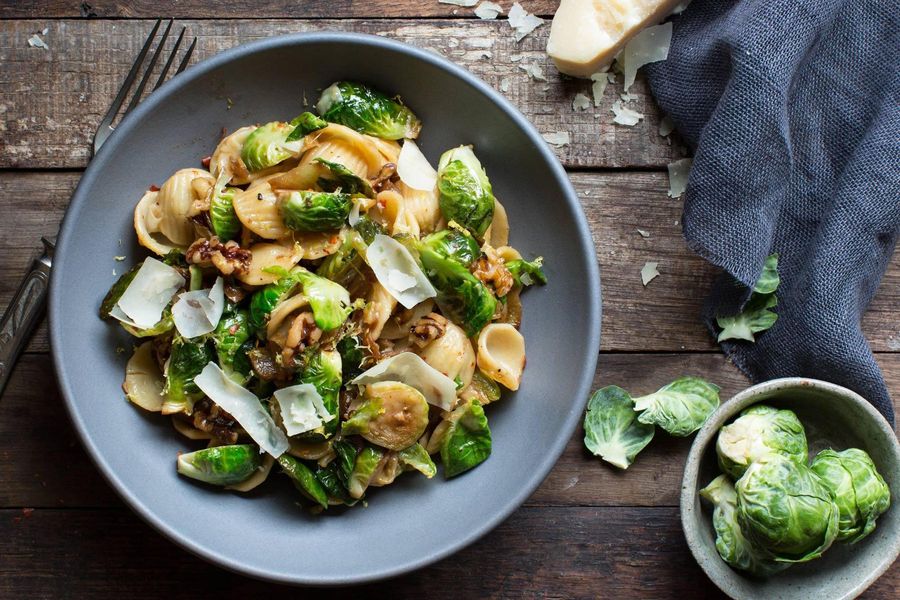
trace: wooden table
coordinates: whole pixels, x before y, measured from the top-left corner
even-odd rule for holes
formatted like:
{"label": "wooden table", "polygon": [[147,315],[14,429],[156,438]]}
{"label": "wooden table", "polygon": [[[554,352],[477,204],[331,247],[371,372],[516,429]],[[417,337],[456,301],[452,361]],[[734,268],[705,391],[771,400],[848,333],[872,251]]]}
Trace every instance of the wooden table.
{"label": "wooden table", "polygon": [[[622,84],[608,91],[600,109],[572,110],[576,92],[591,93],[587,82],[561,79],[544,53],[550,21],[517,44],[506,21],[473,20],[471,10],[425,0],[235,0],[220,3],[191,0],[90,0],[93,9],[73,0],[0,0],[0,163],[0,306],[6,306],[42,235],[54,234],[87,159],[91,136],[157,15],[175,17],[199,38],[195,61],[253,39],[297,31],[346,30],[379,34],[433,50],[462,65],[498,89],[503,78],[510,82],[506,94],[542,132],[569,131],[573,142],[557,151],[576,187],[593,230],[604,287],[603,339],[595,385],[618,384],[636,393],[646,393],[682,374],[697,374],[720,384],[725,399],[748,383],[723,356],[698,319],[701,305],[717,272],[687,249],[680,233],[681,202],[667,197],[666,164],[686,154],[683,145],[658,135],[659,114],[640,75],[632,90],[646,119],[633,128],[612,125],[610,107]],[[46,327],[40,326],[0,403],[0,598],[239,597],[250,598],[299,593],[225,572],[181,550],[142,522],[114,494],[87,457],[64,412],[51,365]],[[720,596],[690,556],[682,535],[677,506],[682,466],[690,441],[659,436],[626,473],[612,470],[584,451],[579,429],[545,483],[511,518],[471,547],[431,567],[384,584],[335,592],[337,596],[377,595],[435,597],[579,597],[642,598]],[[900,260],[894,260],[863,324],[894,398],[900,398]],[[900,569],[896,565],[867,592],[869,598],[897,597]],[[551,0],[522,0],[525,8],[549,19],[557,3]],[[639,271],[647,260],[659,261],[660,276],[644,288]],[[549,81],[532,81],[519,66],[540,64]],[[45,28],[49,50],[29,47],[26,39]]]}

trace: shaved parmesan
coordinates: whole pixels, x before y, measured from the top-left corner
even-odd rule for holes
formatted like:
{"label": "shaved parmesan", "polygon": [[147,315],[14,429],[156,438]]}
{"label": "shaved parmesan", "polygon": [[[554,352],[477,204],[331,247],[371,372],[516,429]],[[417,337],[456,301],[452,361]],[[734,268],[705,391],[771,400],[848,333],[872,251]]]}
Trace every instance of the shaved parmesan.
{"label": "shaved parmesan", "polygon": [[592,87],[593,102],[595,107],[599,107],[601,104],[602,97],[608,84],[608,75],[604,72],[599,72],[591,75],[590,77],[593,82]]}
{"label": "shaved parmesan", "polygon": [[646,262],[641,271],[641,278],[642,282],[645,287],[654,279],[660,275],[660,274],[657,268],[659,263],[655,262],[650,262]]}
{"label": "shaved parmesan", "polygon": [[144,262],[112,311],[111,316],[141,329],[146,329],[155,325],[161,318],[162,314],[177,290],[183,286],[185,282],[181,274],[175,269],[155,259],[147,257]]}
{"label": "shaved parmesan", "polygon": [[397,163],[397,172],[401,180],[410,188],[422,191],[432,191],[437,183],[437,173],[428,160],[413,141],[406,139],[402,145]]}
{"label": "shaved parmesan", "polygon": [[364,385],[384,381],[397,381],[413,387],[422,393],[428,403],[445,410],[450,410],[456,402],[456,386],[453,381],[429,365],[419,356],[410,352],[405,352],[383,360],[351,381],[354,385]]}
{"label": "shaved parmesan", "polygon": [[672,162],[667,165],[669,180],[669,185],[668,196],[672,198],[678,198],[685,192],[688,181],[689,174],[692,164],[692,158],[686,158]]}
{"label": "shaved parmesan", "polygon": [[637,70],[643,65],[667,59],[672,33],[672,23],[668,22],[661,25],[649,27],[641,31],[626,44],[620,58],[624,76],[624,90],[626,93],[635,80]]}
{"label": "shaved parmesan", "polygon": [[220,320],[224,309],[224,285],[222,277],[218,277],[212,288],[208,290],[198,290],[181,294],[173,306],[172,311],[175,327],[184,338],[194,338],[214,331]]}
{"label": "shaved parmesan", "polygon": [[556,131],[558,132],[547,134],[542,134],[542,138],[547,142],[552,145],[559,147],[570,144],[570,136],[568,132],[562,131]]}
{"label": "shaved parmesan", "polygon": [[613,120],[615,123],[627,126],[632,126],[637,124],[640,120],[644,118],[643,114],[633,110],[624,106],[622,100],[619,99],[614,102],[611,110],[615,116]]}
{"label": "shaved parmesan", "polygon": [[315,429],[335,418],[325,407],[321,397],[314,385],[306,383],[287,387],[275,391],[273,395],[278,403],[283,424],[288,436],[292,436]]}
{"label": "shaved parmesan", "polygon": [[606,76],[607,76],[607,80],[609,84],[610,83],[614,84],[616,81],[616,74],[612,72],[608,72]]}
{"label": "shaved parmesan", "polygon": [[642,229],[638,229],[636,230],[641,237],[646,239],[650,237],[650,233],[647,231]]}
{"label": "shaved parmesan", "polygon": [[436,291],[410,253],[401,243],[386,235],[378,234],[369,246],[366,253],[366,260],[381,285],[401,304],[408,309],[413,307],[428,298],[435,297]]}
{"label": "shaved parmesan", "polygon": [[478,5],[474,12],[477,17],[481,19],[490,20],[496,19],[497,16],[502,13],[502,6],[494,2],[486,1]]}
{"label": "shaved parmesan", "polygon": [[505,93],[509,91],[510,86],[510,82],[509,78],[505,77],[501,79],[499,86],[500,90]]}
{"label": "shaved parmesan", "polygon": [[658,129],[659,136],[666,137],[670,135],[674,129],[674,124],[668,116],[664,116],[660,121]]}
{"label": "shaved parmesan", "polygon": [[533,63],[529,65],[519,65],[520,70],[521,69],[533,79],[539,81],[548,81],[541,67],[537,63]]}
{"label": "shaved parmesan", "polygon": [[193,381],[201,391],[224,410],[232,415],[239,424],[261,449],[276,458],[289,449],[289,442],[283,430],[279,429],[256,395],[236,383],[225,374],[214,362],[209,362]]}
{"label": "shaved parmesan", "polygon": [[508,21],[510,26],[514,29],[516,42],[519,42],[538,27],[544,23],[543,19],[529,13],[516,1],[510,9],[508,15]]}
{"label": "shaved parmesan", "polygon": [[348,215],[348,223],[351,227],[355,227],[359,223],[360,219],[361,203],[361,198],[354,198],[352,201],[352,206],[350,211]]}
{"label": "shaved parmesan", "polygon": [[475,6],[478,2],[478,0],[438,0],[439,3],[453,5],[463,7],[470,7]]}
{"label": "shaved parmesan", "polygon": [[[39,34],[33,34],[27,41],[29,46],[44,49],[49,51],[49,47],[44,40],[40,38]],[[46,36],[46,29],[44,34]]]}
{"label": "shaved parmesan", "polygon": [[585,95],[581,93],[577,93],[573,100],[573,110],[585,110],[590,107],[591,103],[590,99]]}

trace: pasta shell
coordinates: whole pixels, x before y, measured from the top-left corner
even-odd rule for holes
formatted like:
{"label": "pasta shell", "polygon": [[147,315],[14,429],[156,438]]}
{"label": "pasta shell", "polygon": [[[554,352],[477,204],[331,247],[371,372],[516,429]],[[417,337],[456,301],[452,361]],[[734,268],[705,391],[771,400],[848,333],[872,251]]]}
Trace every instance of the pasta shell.
{"label": "pasta shell", "polygon": [[486,326],[481,332],[478,339],[477,365],[485,375],[511,390],[515,391],[519,387],[526,360],[524,339],[520,332],[510,324],[500,323],[494,323]]}
{"label": "pasta shell", "polygon": [[250,186],[248,189],[235,195],[232,203],[237,217],[248,230],[265,239],[277,239],[291,235],[291,230],[286,227],[282,218],[279,199],[267,180]]}
{"label": "pasta shell", "polygon": [[473,376],[476,364],[476,355],[473,347],[462,328],[448,321],[443,334],[429,343],[423,348],[417,352],[426,363],[452,380],[458,378],[462,383],[460,389],[464,388],[470,384]]}
{"label": "pasta shell", "polygon": [[509,225],[507,213],[500,201],[495,199],[493,218],[491,224],[485,234],[485,238],[494,247],[506,246],[509,242]]}
{"label": "pasta shell", "polygon": [[280,277],[275,274],[264,272],[268,267],[277,266],[288,270],[298,263],[303,257],[303,252],[299,245],[263,242],[255,244],[249,248],[251,255],[251,262],[246,272],[238,274],[238,279],[245,284],[257,286],[273,283]]}
{"label": "pasta shell", "polygon": [[271,455],[266,454],[259,469],[249,478],[237,484],[226,486],[227,489],[243,492],[248,492],[254,489],[263,483],[267,478],[271,470],[274,463],[274,459]]}
{"label": "pasta shell", "polygon": [[175,429],[181,434],[191,440],[210,440],[214,437],[209,433],[205,432],[195,428],[192,424],[182,418],[180,414],[174,414],[172,417],[172,423]]}
{"label": "pasta shell", "polygon": [[403,197],[406,211],[416,221],[420,233],[424,235],[435,231],[438,223],[441,218],[438,196],[436,189],[429,191],[417,190],[409,187],[401,181],[399,185],[399,190]]}
{"label": "pasta shell", "polygon": [[125,379],[122,386],[128,400],[147,411],[160,412],[165,399],[163,392],[165,381],[153,353],[153,343],[149,341],[139,346],[127,363]]}
{"label": "pasta shell", "polygon": [[257,128],[253,126],[247,126],[239,129],[222,139],[217,146],[210,160],[210,169],[213,176],[217,177],[223,172],[228,175],[232,184],[237,185],[243,185],[250,182],[249,172],[240,157],[242,148],[246,138]]}
{"label": "pasta shell", "polygon": [[364,135],[363,137],[369,140],[376,148],[381,155],[385,162],[397,164],[401,148],[401,147],[398,141],[392,140],[386,140],[372,136]]}
{"label": "pasta shell", "polygon": [[363,324],[367,327],[370,338],[374,340],[379,338],[386,322],[390,317],[394,309],[397,305],[397,301],[381,284],[376,281],[372,285],[366,305],[363,312],[362,320]]}
{"label": "pasta shell", "polygon": [[194,225],[190,217],[191,208],[195,201],[203,198],[208,190],[206,186],[194,185],[194,179],[203,179],[211,186],[215,183],[215,179],[206,170],[192,168],[178,170],[163,184],[158,193],[156,200],[159,210],[158,231],[174,244],[180,247],[186,247],[194,241],[195,237]]}
{"label": "pasta shell", "polygon": [[159,216],[159,206],[156,201],[159,192],[153,191],[147,191],[135,207],[133,223],[139,244],[159,255],[163,256],[173,250],[180,248],[158,232]]}
{"label": "pasta shell", "polygon": [[298,310],[302,309],[308,306],[308,299],[302,294],[296,294],[277,305],[275,309],[271,312],[267,326],[267,338],[272,339],[278,337],[279,330],[284,325],[290,325],[289,317]]}
{"label": "pasta shell", "polygon": [[326,127],[314,133],[314,140],[310,140],[311,150],[303,156],[301,163],[310,162],[315,158],[321,158],[343,164],[358,176],[371,179],[377,175],[385,162],[383,156],[376,145],[373,138],[361,134],[345,126],[336,124],[330,124]]}

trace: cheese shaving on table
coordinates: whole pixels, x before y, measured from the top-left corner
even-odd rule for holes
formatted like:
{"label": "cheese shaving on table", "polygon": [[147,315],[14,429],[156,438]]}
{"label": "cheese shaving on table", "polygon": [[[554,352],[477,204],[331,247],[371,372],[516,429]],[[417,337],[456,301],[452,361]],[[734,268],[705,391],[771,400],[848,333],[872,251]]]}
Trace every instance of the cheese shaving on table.
{"label": "cheese shaving on table", "polygon": [[463,7],[470,7],[475,6],[478,2],[478,0],[438,0],[439,3],[458,6]]}
{"label": "cheese shaving on table", "polygon": [[224,311],[224,283],[222,277],[217,277],[216,282],[210,290],[197,290],[181,294],[171,309],[175,326],[179,333],[185,338],[194,338],[211,332],[215,330]]}
{"label": "cheese shaving on table", "polygon": [[436,291],[410,253],[401,243],[386,235],[378,234],[368,247],[366,254],[366,260],[379,282],[385,289],[392,296],[408,310],[426,299],[436,297]]}
{"label": "cheese shaving on table", "polygon": [[621,64],[624,77],[624,90],[626,93],[634,82],[638,68],[650,63],[666,60],[669,50],[672,33],[672,23],[668,22],[661,25],[649,27],[641,31],[626,44],[621,55],[617,60]]}
{"label": "cheese shaving on table", "polygon": [[48,50],[50,49],[46,42],[37,34],[33,34],[27,41],[29,46],[43,49]]}
{"label": "cheese shaving on table", "polygon": [[149,256],[144,262],[110,313],[114,318],[141,329],[153,327],[161,318],[163,312],[174,295],[185,283],[183,276],[175,269]]}
{"label": "cheese shaving on table", "polygon": [[591,75],[590,77],[593,82],[592,87],[593,102],[595,107],[599,107],[601,105],[602,97],[608,84],[607,72],[599,72]]}
{"label": "cheese shaving on table", "polygon": [[660,121],[658,129],[659,136],[666,137],[670,135],[674,129],[674,124],[668,116],[664,116]]}
{"label": "cheese shaving on table", "polygon": [[660,274],[657,268],[659,263],[655,262],[650,262],[646,262],[641,271],[641,278],[642,282],[645,287],[654,279],[660,275]]}
{"label": "cheese shaving on table", "polygon": [[672,198],[677,198],[684,194],[686,188],[692,163],[692,158],[684,158],[668,164],[667,167],[669,179],[669,185],[668,196]]}
{"label": "cheese shaving on table", "polygon": [[283,424],[288,436],[293,436],[313,430],[335,418],[325,407],[321,397],[314,385],[306,383],[290,386],[276,390],[273,394],[278,404]]}
{"label": "cheese shaving on table", "polygon": [[397,163],[397,173],[401,180],[412,189],[423,191],[432,191],[437,183],[437,173],[415,143],[411,140],[405,140],[401,149]]}
{"label": "cheese shaving on table", "polygon": [[533,63],[528,65],[519,65],[519,68],[526,72],[532,79],[539,81],[548,81],[541,67],[537,63]]}
{"label": "cheese shaving on table", "polygon": [[519,42],[538,27],[544,23],[543,19],[529,13],[516,1],[510,9],[508,15],[508,20],[509,24],[515,31],[515,36],[516,42]]}
{"label": "cheese shaving on table", "polygon": [[611,109],[615,116],[613,120],[615,123],[627,126],[632,126],[637,124],[640,120],[644,118],[643,114],[633,110],[624,106],[622,100],[618,99],[613,104]]}
{"label": "cheese shaving on table", "polygon": [[478,18],[486,20],[493,20],[500,14],[502,14],[502,6],[494,2],[486,1],[477,6],[474,12]]}
{"label": "cheese shaving on table", "polygon": [[552,145],[559,147],[570,144],[570,136],[568,132],[562,131],[558,131],[554,133],[542,134],[542,138],[547,142]]}
{"label": "cheese shaving on table", "polygon": [[209,362],[193,381],[201,391],[224,410],[233,416],[240,425],[261,449],[276,458],[289,449],[289,442],[284,432],[277,426],[256,395],[230,379],[214,362]]}
{"label": "cheese shaving on table", "polygon": [[499,89],[504,93],[508,91],[510,87],[510,82],[509,78],[505,77],[503,78],[502,78],[499,85]]}
{"label": "cheese shaving on table", "polygon": [[581,93],[577,93],[573,100],[573,110],[585,110],[591,106],[591,100],[585,95]]}
{"label": "cheese shaving on table", "polygon": [[651,234],[647,231],[642,229],[637,229],[638,234],[643,238],[649,238]]}
{"label": "cheese shaving on table", "polygon": [[444,410],[450,410],[456,402],[456,384],[446,376],[429,365],[419,356],[410,352],[403,352],[382,361],[353,379],[351,383],[355,385],[363,385],[385,381],[397,381],[413,387],[422,393],[428,403]]}

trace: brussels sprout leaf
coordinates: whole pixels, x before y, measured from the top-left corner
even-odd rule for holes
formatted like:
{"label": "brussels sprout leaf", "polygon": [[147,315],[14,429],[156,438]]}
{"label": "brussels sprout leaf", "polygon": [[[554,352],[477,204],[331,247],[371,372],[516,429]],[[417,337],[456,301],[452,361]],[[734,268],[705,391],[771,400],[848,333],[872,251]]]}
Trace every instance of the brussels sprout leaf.
{"label": "brussels sprout leaf", "polygon": [[374,198],[375,194],[371,184],[366,180],[356,175],[345,166],[339,163],[320,158],[313,159],[319,163],[326,167],[331,173],[331,178],[322,177],[318,179],[317,183],[324,191],[331,192],[339,191],[346,194],[356,195],[360,194],[370,198]]}
{"label": "brussels sprout leaf", "polygon": [[436,467],[430,456],[423,446],[418,443],[398,452],[398,457],[400,464],[407,468],[417,470],[428,478],[432,478],[436,472]]}
{"label": "brussels sprout leaf", "polygon": [[473,468],[488,458],[491,452],[492,444],[491,434],[485,414],[481,405],[474,401],[470,401],[452,412],[450,427],[443,440],[440,450],[445,476],[450,478]]}
{"label": "brussels sprout leaf", "polygon": [[673,436],[684,437],[700,429],[707,419],[719,405],[719,387],[698,377],[682,377],[661,388],[655,393],[634,399],[634,410],[640,413],[637,419],[642,423],[659,426]]}
{"label": "brussels sprout leaf", "polygon": [[778,254],[774,253],[767,258],[762,272],[749,299],[740,313],[733,316],[720,316],[716,318],[717,324],[722,330],[716,340],[720,342],[731,339],[738,339],[755,342],[755,334],[769,329],[777,322],[778,314],[771,310],[778,304],[775,293],[780,282],[780,278],[777,270]]}
{"label": "brussels sprout leaf", "polygon": [[617,386],[607,386],[596,391],[590,398],[584,420],[585,437],[584,444],[592,453],[613,465],[626,470],[633,462],[638,453],[646,447],[653,438],[655,431],[654,426],[638,422],[633,400],[625,390]]}
{"label": "brussels sprout leaf", "polygon": [[406,138],[413,139],[417,137],[421,127],[421,122],[410,110],[398,101],[392,99],[384,94],[359,83],[345,82],[337,82],[324,90],[316,106],[317,110],[325,121],[341,124],[362,133],[385,139],[396,140]]}
{"label": "brussels sprout leaf", "polygon": [[292,120],[289,124],[294,128],[285,140],[288,142],[296,141],[309,134],[327,126],[327,122],[310,112],[305,112]]}
{"label": "brussels sprout leaf", "polygon": [[759,294],[771,294],[775,292],[780,283],[780,279],[777,268],[779,255],[776,252],[767,257],[762,272],[753,289],[753,291]]}
{"label": "brussels sprout leaf", "polygon": [[316,477],[315,473],[307,466],[302,462],[289,455],[284,454],[277,459],[284,473],[290,477],[299,491],[318,504],[324,509],[328,509],[328,495],[325,489]]}
{"label": "brussels sprout leaf", "polygon": [[505,264],[510,272],[516,284],[522,286],[529,286],[534,284],[547,285],[547,278],[543,271],[543,258],[539,257],[531,261],[526,261],[522,259],[513,260]]}
{"label": "brussels sprout leaf", "polygon": [[224,486],[237,484],[249,478],[261,465],[260,452],[256,446],[247,444],[212,447],[189,453],[180,454],[177,461],[177,473],[207,483]]}

